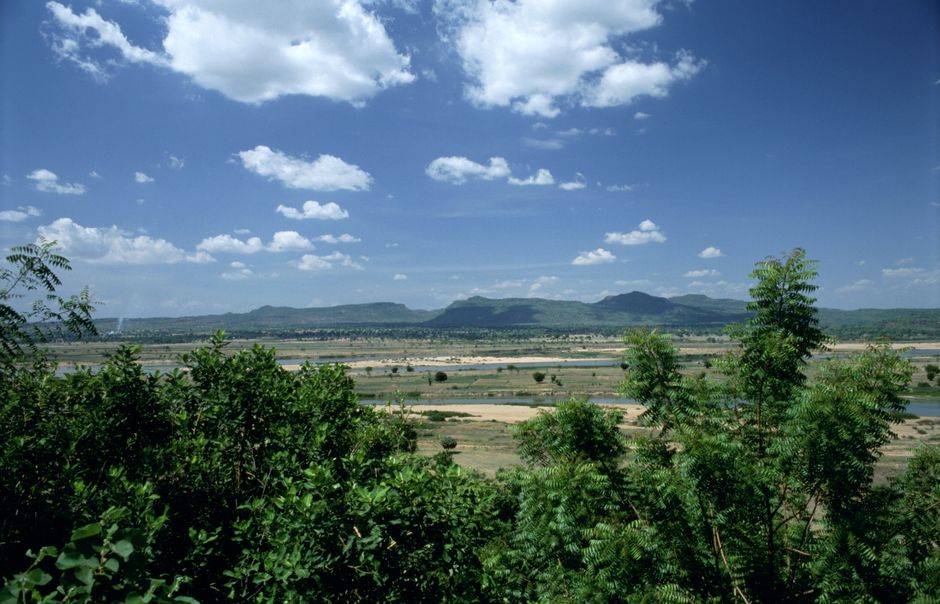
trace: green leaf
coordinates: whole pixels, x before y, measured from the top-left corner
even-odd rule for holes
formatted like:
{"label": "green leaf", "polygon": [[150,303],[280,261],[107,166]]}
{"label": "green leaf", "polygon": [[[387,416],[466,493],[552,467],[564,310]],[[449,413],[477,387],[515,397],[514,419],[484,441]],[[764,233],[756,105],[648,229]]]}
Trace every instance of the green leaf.
{"label": "green leaf", "polygon": [[74,542],[97,535],[101,533],[101,525],[98,523],[93,523],[80,528],[73,530],[70,540]]}
{"label": "green leaf", "polygon": [[129,540],[121,540],[111,544],[111,550],[120,556],[121,556],[126,562],[134,551],[134,546]]}

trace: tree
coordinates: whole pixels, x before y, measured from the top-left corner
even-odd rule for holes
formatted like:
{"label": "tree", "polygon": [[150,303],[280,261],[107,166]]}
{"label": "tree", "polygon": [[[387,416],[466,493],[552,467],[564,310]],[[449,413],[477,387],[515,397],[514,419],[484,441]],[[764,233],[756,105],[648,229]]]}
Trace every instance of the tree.
{"label": "tree", "polygon": [[437,371],[434,376],[434,380],[439,383],[442,383],[447,381],[448,377],[447,373],[442,371]]}
{"label": "tree", "polygon": [[537,371],[532,374],[533,379],[536,383],[541,384],[544,380],[546,376],[546,374],[542,372]]}
{"label": "tree", "polygon": [[[931,582],[920,581],[915,590],[902,569],[916,567],[929,574],[916,556],[897,547],[915,540],[909,524],[898,520],[888,503],[897,491],[872,486],[873,467],[905,402],[900,397],[911,377],[911,364],[886,346],[873,347],[848,361],[832,360],[822,363],[817,379],[809,381],[804,370],[808,357],[827,341],[817,324],[812,296],[815,268],[799,248],[782,258],[769,258],[757,264],[750,308],[754,314],[744,326],[731,330],[741,348],[717,363],[724,379],[714,382],[680,373],[677,350],[663,335],[634,332],[627,335],[629,371],[621,387],[624,394],[645,404],[644,423],[661,431],[635,441],[636,460],[626,468],[626,484],[639,516],[655,527],[660,549],[671,553],[664,565],[676,569],[671,578],[694,599],[757,602],[815,599],[834,601],[911,600]],[[936,580],[927,592],[935,595],[940,586]],[[879,551],[893,552],[880,560]]]}
{"label": "tree", "polygon": [[928,381],[933,381],[936,376],[940,373],[940,367],[934,364],[926,364],[925,367],[926,376]]}
{"label": "tree", "polygon": [[[24,360],[24,354],[37,352],[37,345],[57,336],[69,335],[75,337],[98,334],[91,317],[95,306],[86,287],[79,295],[73,295],[66,299],[56,294],[56,290],[62,283],[55,270],[66,271],[71,270],[71,265],[66,258],[56,253],[56,242],[41,240],[37,243],[13,247],[12,253],[5,258],[9,266],[0,268],[0,366],[8,368],[14,363]],[[31,295],[37,296],[28,310],[18,311],[13,306],[14,301],[23,299]]]}

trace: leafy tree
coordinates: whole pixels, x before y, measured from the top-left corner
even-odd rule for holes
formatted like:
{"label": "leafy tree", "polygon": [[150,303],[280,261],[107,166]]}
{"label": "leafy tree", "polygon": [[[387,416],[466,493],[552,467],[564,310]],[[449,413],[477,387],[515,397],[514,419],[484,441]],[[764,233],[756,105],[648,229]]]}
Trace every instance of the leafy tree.
{"label": "leafy tree", "polygon": [[437,371],[434,376],[434,380],[439,383],[442,383],[448,380],[448,376],[445,372],[441,371]]}
{"label": "leafy tree", "polygon": [[[37,243],[13,247],[6,260],[9,266],[0,268],[0,370],[9,371],[11,364],[24,360],[24,355],[38,353],[37,345],[54,337],[65,335],[79,337],[83,335],[97,335],[91,317],[95,307],[87,287],[80,294],[64,298],[56,294],[56,289],[61,286],[61,281],[55,271],[72,270],[68,260],[55,252],[56,241],[41,241]],[[17,311],[12,304],[29,296],[37,296],[30,304],[29,310]]]}
{"label": "leafy tree", "polygon": [[928,381],[933,381],[938,374],[940,374],[940,367],[934,364],[926,364],[925,367],[926,376]]}
{"label": "leafy tree", "polygon": [[532,374],[533,379],[536,383],[541,384],[544,380],[546,376],[546,374],[542,372],[537,371]]}

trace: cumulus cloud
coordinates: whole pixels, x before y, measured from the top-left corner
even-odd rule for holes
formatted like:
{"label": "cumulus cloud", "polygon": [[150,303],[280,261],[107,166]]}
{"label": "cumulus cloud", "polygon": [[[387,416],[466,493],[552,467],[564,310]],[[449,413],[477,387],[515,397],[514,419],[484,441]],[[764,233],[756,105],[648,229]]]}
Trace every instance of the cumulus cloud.
{"label": "cumulus cloud", "polygon": [[572,265],[579,266],[595,265],[613,262],[617,259],[611,252],[599,247],[598,249],[592,251],[580,252],[578,256],[572,261]]}
{"label": "cumulus cloud", "polygon": [[712,259],[721,257],[724,255],[720,249],[713,246],[709,246],[702,250],[697,256],[703,259]]}
{"label": "cumulus cloud", "polygon": [[714,269],[702,269],[698,270],[691,270],[682,275],[687,278],[719,277],[721,274],[720,272]]}
{"label": "cumulus cloud", "polygon": [[361,239],[346,233],[336,236],[331,234],[327,234],[317,237],[317,240],[320,241],[331,244],[350,243],[356,243],[361,242]]}
{"label": "cumulus cloud", "polygon": [[105,228],[85,227],[76,223],[69,218],[61,218],[50,224],[38,227],[37,231],[40,237],[46,240],[56,240],[64,254],[72,258],[93,262],[119,264],[172,264],[182,262],[204,263],[215,261],[206,250],[199,250],[193,254],[188,253],[163,239],[157,239],[143,235],[133,236],[115,226]]}
{"label": "cumulus cloud", "polygon": [[154,182],[154,178],[153,178],[146,174],[142,172],[137,171],[134,175],[135,181],[141,184],[150,183]]}
{"label": "cumulus cloud", "polygon": [[438,2],[437,12],[444,20],[445,39],[454,45],[470,81],[465,90],[466,97],[475,105],[510,107],[519,113],[550,118],[557,116],[566,105],[606,106],[628,103],[639,95],[664,96],[673,83],[692,76],[702,66],[687,53],[680,54],[674,66],[660,62],[647,64],[621,56],[619,39],[626,35],[657,26],[662,20],[653,0],[581,0],[577,2],[542,2],[538,0],[469,0],[462,2]]}
{"label": "cumulus cloud", "polygon": [[393,276],[393,280],[398,281],[408,280],[408,276],[404,274],[400,273],[397,273]]}
{"label": "cumulus cloud", "polygon": [[473,161],[465,157],[450,156],[448,157],[440,157],[432,161],[426,169],[426,174],[434,180],[456,184],[462,184],[469,178],[476,178],[484,180],[490,180],[509,177],[510,171],[507,161],[501,157],[490,157],[488,166]]}
{"label": "cumulus cloud", "polygon": [[605,71],[599,82],[587,91],[583,100],[584,105],[594,107],[609,107],[629,104],[638,96],[666,97],[670,87],[678,81],[690,79],[704,67],[704,63],[696,60],[691,54],[683,52],[678,54],[676,64],[672,66],[663,62],[645,64],[629,61],[612,66]]}
{"label": "cumulus cloud", "polygon": [[544,186],[554,184],[554,179],[550,171],[546,169],[539,169],[535,174],[524,179],[520,179],[510,176],[508,179],[509,184],[519,186]]}
{"label": "cumulus cloud", "polygon": [[609,232],[605,234],[605,243],[615,243],[623,245],[644,245],[650,243],[662,243],[666,241],[665,237],[658,226],[653,221],[646,219],[639,224],[637,229],[627,233],[617,232]]}
{"label": "cumulus cloud", "polygon": [[41,210],[32,206],[22,206],[14,210],[8,210],[0,211],[0,221],[13,222],[21,222],[30,217],[37,217],[42,215]]}
{"label": "cumulus cloud", "polygon": [[643,112],[636,112],[633,116],[635,120],[645,120],[652,116],[651,115],[647,113]]}
{"label": "cumulus cloud", "polygon": [[27,175],[28,179],[35,181],[36,185],[36,189],[42,192],[47,192],[59,194],[83,195],[87,190],[83,184],[75,183],[60,183],[56,174],[50,170],[44,169],[37,169]]}
{"label": "cumulus cloud", "polygon": [[362,266],[352,260],[349,255],[335,252],[325,256],[320,256],[312,254],[304,254],[299,261],[291,263],[298,269],[304,271],[330,270],[337,265],[358,270],[363,270]]}
{"label": "cumulus cloud", "polygon": [[252,254],[264,251],[275,253],[289,251],[295,251],[312,250],[314,247],[310,240],[304,237],[295,231],[281,231],[274,233],[271,240],[266,246],[259,237],[251,237],[246,240],[242,240],[227,234],[223,234],[203,239],[197,246],[197,250],[209,253],[227,253]]}
{"label": "cumulus cloud", "polygon": [[349,164],[336,156],[321,154],[317,160],[311,162],[291,156],[263,145],[259,145],[252,149],[237,153],[245,169],[270,179],[277,180],[289,188],[325,191],[345,190],[358,191],[367,191],[371,188],[372,177],[355,165]]}
{"label": "cumulus cloud", "polygon": [[197,245],[197,249],[210,253],[230,253],[253,254],[264,250],[264,245],[260,238],[256,237],[252,237],[244,241],[227,234],[223,234],[204,239]]}
{"label": "cumulus cloud", "polygon": [[314,3],[276,3],[269,6],[249,0],[153,0],[169,12],[160,53],[130,43],[117,23],[105,19],[92,7],[80,15],[58,2],[47,2],[53,26],[49,38],[54,53],[99,79],[108,79],[110,67],[124,63],[148,64],[186,75],[198,85],[244,103],[260,103],[293,94],[318,96],[359,105],[381,90],[415,81],[415,75],[409,71],[410,57],[399,53],[381,21],[355,0],[330,0]]}
{"label": "cumulus cloud", "polygon": [[308,250],[314,247],[310,240],[304,237],[295,231],[279,231],[274,234],[271,241],[266,248],[269,252],[280,252],[298,250]]}
{"label": "cumulus cloud", "polygon": [[348,212],[335,203],[331,202],[323,204],[311,200],[305,202],[300,210],[295,208],[282,205],[277,205],[276,212],[290,219],[301,220],[313,219],[322,220],[338,220],[348,218],[349,216]]}

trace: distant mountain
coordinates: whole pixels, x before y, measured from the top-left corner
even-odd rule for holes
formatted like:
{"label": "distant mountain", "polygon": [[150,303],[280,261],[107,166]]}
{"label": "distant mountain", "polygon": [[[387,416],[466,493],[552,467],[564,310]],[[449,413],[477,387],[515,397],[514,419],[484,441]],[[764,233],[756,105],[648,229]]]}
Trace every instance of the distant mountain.
{"label": "distant mountain", "polygon": [[[345,305],[323,308],[298,308],[266,306],[248,312],[171,318],[143,318],[122,320],[122,331],[132,333],[157,333],[198,334],[223,329],[232,333],[281,333],[313,329],[380,328],[472,328],[493,329],[522,328],[560,329],[621,328],[639,325],[718,329],[724,325],[744,321],[749,314],[744,300],[716,299],[701,295],[685,295],[667,299],[635,291],[606,297],[595,303],[527,298],[490,299],[478,296],[454,302],[445,308],[436,310],[412,310],[401,304],[387,302]],[[823,329],[841,338],[873,338],[882,335],[898,338],[940,338],[940,309],[865,309],[849,311],[832,309],[819,309],[819,318]],[[117,328],[117,319],[100,319],[97,323],[101,332],[106,333]]]}

